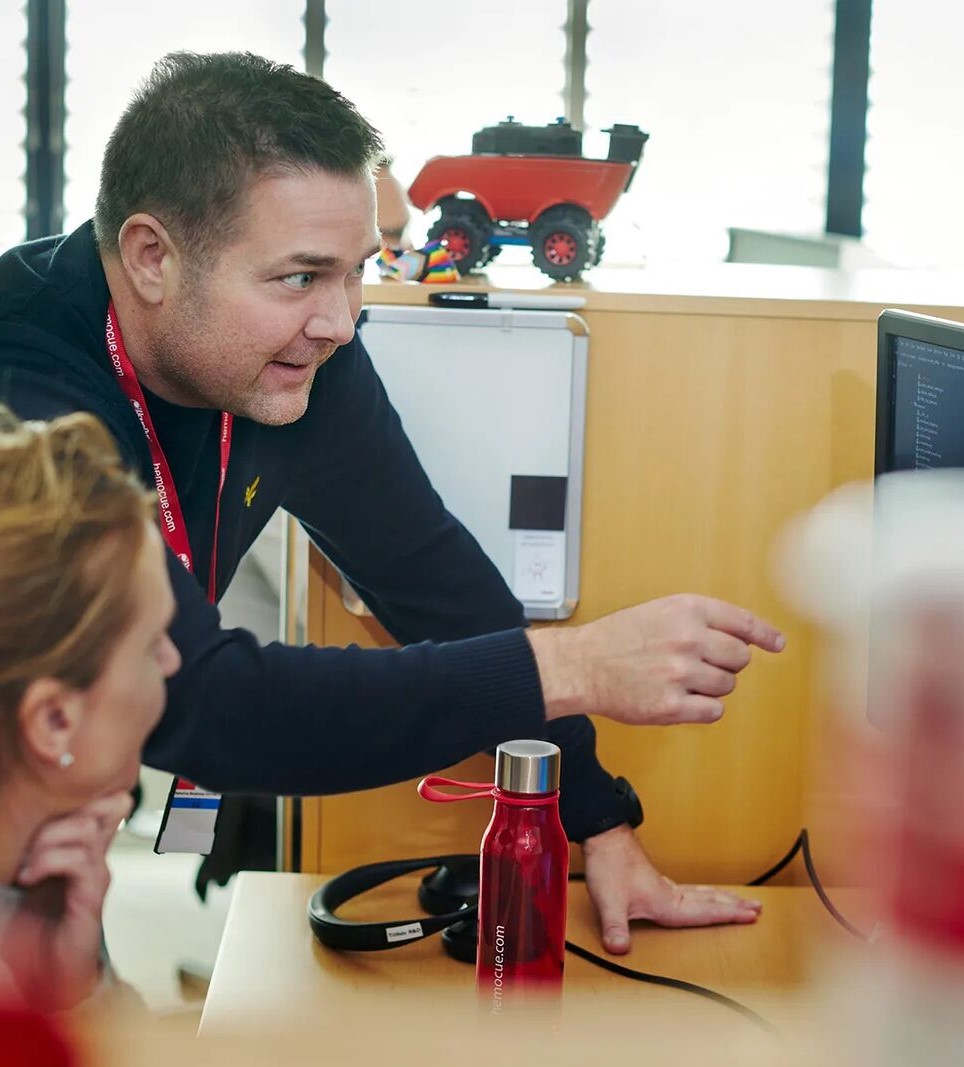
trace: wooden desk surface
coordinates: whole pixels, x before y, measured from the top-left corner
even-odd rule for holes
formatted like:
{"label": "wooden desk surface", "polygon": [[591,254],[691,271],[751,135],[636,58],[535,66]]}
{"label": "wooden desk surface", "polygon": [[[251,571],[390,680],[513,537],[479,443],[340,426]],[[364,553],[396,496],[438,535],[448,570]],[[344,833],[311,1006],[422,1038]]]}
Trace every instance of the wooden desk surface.
{"label": "wooden desk surface", "polygon": [[[325,880],[318,875],[245,872],[239,875],[203,1014],[201,1030],[204,1035],[295,1018],[323,1032],[336,1028],[340,1019],[358,1016],[358,1001],[418,991],[468,1007],[474,1003],[474,969],[445,956],[437,935],[387,952],[338,953],[317,944],[306,919],[307,899]],[[762,899],[764,910],[757,924],[674,931],[638,924],[634,928],[631,954],[618,960],[629,967],[696,983],[732,997],[770,1019],[788,993],[793,995],[795,1013],[810,988],[810,950],[823,940],[844,947],[851,939],[829,916],[810,887],[765,887],[737,890]],[[726,1014],[745,1027],[745,1020],[710,1002],[681,991],[628,981],[567,953],[565,1001],[610,1001],[613,996],[631,998],[636,1021],[682,1009],[689,1019],[717,1021]],[[416,892],[418,876],[399,879],[347,904],[340,913],[350,918],[405,919],[419,916]],[[600,952],[591,907],[583,885],[571,883],[568,940]],[[863,919],[859,890],[834,890],[834,901],[858,926]]]}

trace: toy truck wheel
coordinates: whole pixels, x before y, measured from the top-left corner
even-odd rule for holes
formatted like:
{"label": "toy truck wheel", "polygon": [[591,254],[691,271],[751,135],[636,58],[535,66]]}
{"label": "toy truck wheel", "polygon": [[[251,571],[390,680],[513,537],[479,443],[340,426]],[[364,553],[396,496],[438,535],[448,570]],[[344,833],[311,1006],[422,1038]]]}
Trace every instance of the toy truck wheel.
{"label": "toy truck wheel", "polygon": [[566,280],[578,277],[591,261],[589,234],[590,224],[574,211],[553,211],[547,212],[532,224],[530,232],[534,265],[554,280]]}
{"label": "toy truck wheel", "polygon": [[448,252],[460,274],[466,274],[483,260],[488,238],[488,234],[475,215],[464,211],[448,212],[443,211],[442,217],[429,228],[427,236],[429,240],[441,240],[445,242]]}

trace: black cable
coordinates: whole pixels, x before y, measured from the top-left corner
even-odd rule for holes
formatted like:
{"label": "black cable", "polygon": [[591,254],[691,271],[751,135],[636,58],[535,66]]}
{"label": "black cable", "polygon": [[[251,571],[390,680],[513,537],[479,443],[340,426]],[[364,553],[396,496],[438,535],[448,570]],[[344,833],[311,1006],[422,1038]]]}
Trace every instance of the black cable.
{"label": "black cable", "polygon": [[836,921],[855,937],[864,941],[869,941],[869,937],[849,922],[836,908],[830,900],[823,887],[817,875],[810,850],[808,833],[805,828],[801,833],[804,860],[808,875],[818,896],[826,908]]}
{"label": "black cable", "polygon": [[848,921],[834,905],[823,887],[816,870],[810,847],[808,830],[803,828],[788,853],[775,865],[762,875],[747,884],[751,886],[762,885],[788,865],[801,850],[809,879],[820,900],[834,919],[853,936],[865,942],[871,940],[868,936]]}
{"label": "black cable", "polygon": [[685,981],[635,970],[599,956],[580,946],[566,940],[565,947],[571,953],[593,964],[620,976],[643,982],[670,987],[701,996],[714,1001],[737,1012],[771,1033],[778,1033],[777,1029],[764,1018],[738,1001],[703,986]]}
{"label": "black cable", "polygon": [[793,860],[801,848],[804,838],[806,834],[806,830],[802,830],[796,839],[791,848],[783,858],[776,864],[757,878],[747,883],[748,886],[758,886],[764,884],[781,871]]}
{"label": "black cable", "polygon": [[[769,1032],[774,1033],[778,1032],[772,1024],[752,1010],[741,1003],[709,988],[682,980],[636,970],[614,962],[570,941],[565,940],[565,949],[586,961],[620,976],[643,982],[677,989],[710,999],[741,1014]],[[585,872],[569,872],[569,881],[585,881]]]}

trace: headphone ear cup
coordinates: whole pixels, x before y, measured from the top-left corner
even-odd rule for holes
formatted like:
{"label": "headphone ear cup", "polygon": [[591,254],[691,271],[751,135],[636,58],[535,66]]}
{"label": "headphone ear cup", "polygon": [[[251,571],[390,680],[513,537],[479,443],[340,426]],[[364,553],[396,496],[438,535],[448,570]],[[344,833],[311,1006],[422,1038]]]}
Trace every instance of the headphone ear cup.
{"label": "headphone ear cup", "polygon": [[432,915],[441,915],[453,912],[465,905],[472,906],[478,902],[478,890],[479,860],[476,856],[452,857],[452,858],[422,879],[418,889],[418,899],[425,911]]}
{"label": "headphone ear cup", "polygon": [[441,934],[441,939],[444,950],[448,955],[457,960],[475,965],[477,955],[478,927],[477,919],[473,918],[459,921],[444,929]]}
{"label": "headphone ear cup", "polygon": [[464,898],[457,896],[450,911],[439,914],[386,922],[360,922],[343,919],[336,914],[339,907],[352,898],[399,876],[430,867],[435,870],[467,861],[474,867],[478,862],[477,857],[460,854],[439,857],[419,858],[366,864],[333,877],[313,894],[308,903],[308,918],[312,931],[319,942],[329,948],[351,951],[371,951],[395,948],[441,931],[454,923],[476,917],[476,905],[467,905]]}

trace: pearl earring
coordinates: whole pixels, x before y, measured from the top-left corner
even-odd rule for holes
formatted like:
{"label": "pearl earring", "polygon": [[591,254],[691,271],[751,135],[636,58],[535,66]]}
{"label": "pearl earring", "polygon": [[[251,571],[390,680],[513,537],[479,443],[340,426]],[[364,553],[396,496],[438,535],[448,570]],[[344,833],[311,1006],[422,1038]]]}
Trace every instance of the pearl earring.
{"label": "pearl earring", "polygon": [[59,765],[63,768],[68,768],[74,764],[75,760],[73,754],[66,750],[59,758]]}

